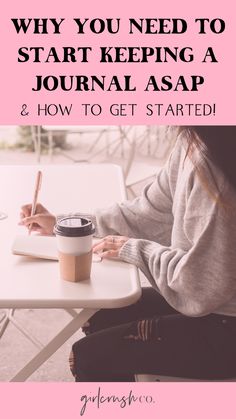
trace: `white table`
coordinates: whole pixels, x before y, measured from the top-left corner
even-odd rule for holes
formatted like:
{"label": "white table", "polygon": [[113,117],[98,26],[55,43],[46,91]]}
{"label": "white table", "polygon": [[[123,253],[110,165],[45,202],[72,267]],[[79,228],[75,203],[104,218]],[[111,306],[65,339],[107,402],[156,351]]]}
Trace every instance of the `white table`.
{"label": "white table", "polygon": [[[97,311],[102,308],[112,308],[130,305],[139,299],[141,292],[137,271],[135,267],[120,261],[111,260],[93,264],[91,279],[80,283],[71,283],[61,280],[59,276],[58,261],[48,261],[11,255],[11,245],[16,234],[26,234],[24,228],[17,226],[21,204],[31,202],[36,174],[39,167],[35,166],[1,166],[0,174],[1,210],[8,214],[8,218],[0,222],[0,308],[34,308],[57,308],[66,309],[72,316],[72,320],[14,377],[11,381],[24,381],[42,364]],[[102,165],[92,165],[82,164],[69,166],[39,166],[43,173],[42,188],[40,192],[40,201],[50,210],[55,213],[64,213],[76,211],[89,212],[98,207],[105,207],[117,201],[121,201],[126,198],[122,174],[120,167],[108,164]],[[77,309],[82,309],[78,313]]]}

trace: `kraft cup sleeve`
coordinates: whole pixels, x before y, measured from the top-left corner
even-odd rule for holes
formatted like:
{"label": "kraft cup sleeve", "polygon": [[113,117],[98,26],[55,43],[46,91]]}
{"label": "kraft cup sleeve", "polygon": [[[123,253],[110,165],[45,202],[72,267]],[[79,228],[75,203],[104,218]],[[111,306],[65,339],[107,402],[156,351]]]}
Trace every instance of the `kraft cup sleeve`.
{"label": "kraft cup sleeve", "polygon": [[90,278],[92,261],[92,250],[86,254],[78,255],[74,255],[58,252],[60,269],[60,274],[62,279],[73,282],[77,282],[89,279]]}

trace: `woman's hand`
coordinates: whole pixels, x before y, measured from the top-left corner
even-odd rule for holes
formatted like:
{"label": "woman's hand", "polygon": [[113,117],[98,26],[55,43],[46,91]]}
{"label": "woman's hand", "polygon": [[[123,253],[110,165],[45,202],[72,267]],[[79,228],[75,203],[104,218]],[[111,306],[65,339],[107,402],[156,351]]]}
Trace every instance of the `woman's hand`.
{"label": "woman's hand", "polygon": [[123,246],[129,239],[128,237],[122,236],[113,236],[109,235],[111,236],[107,236],[93,246],[93,251],[94,253],[98,253],[101,258],[118,258],[119,256],[119,252],[120,250]]}
{"label": "woman's hand", "polygon": [[18,224],[29,228],[32,223],[32,227],[31,229],[32,231],[36,231],[43,235],[52,235],[54,226],[56,223],[56,217],[52,214],[42,205],[38,203],[36,207],[36,211],[34,216],[30,216],[31,212],[32,206],[33,205],[29,204],[22,206],[20,216],[21,220]]}

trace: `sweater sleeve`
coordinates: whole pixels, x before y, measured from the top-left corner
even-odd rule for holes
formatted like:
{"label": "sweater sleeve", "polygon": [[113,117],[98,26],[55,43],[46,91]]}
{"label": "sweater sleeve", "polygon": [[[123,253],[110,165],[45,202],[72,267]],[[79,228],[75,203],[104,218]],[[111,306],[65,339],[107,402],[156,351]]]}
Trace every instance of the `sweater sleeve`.
{"label": "sweater sleeve", "polygon": [[139,238],[152,240],[165,244],[169,244],[171,239],[171,234],[173,222],[172,203],[173,203],[169,183],[169,170],[170,160],[168,164],[158,172],[154,181],[145,187],[141,196],[131,201],[126,201],[120,204],[116,204],[107,209],[99,209],[95,212],[96,216],[96,235],[100,237],[110,234],[116,234],[134,238]]}
{"label": "sweater sleeve", "polygon": [[191,316],[202,316],[213,312],[231,300],[236,295],[236,260],[235,256],[236,240],[236,228],[231,219],[219,209],[213,216],[188,218],[185,222],[186,233],[192,245],[188,251],[177,247],[166,246],[146,240],[140,240],[130,239],[122,248],[120,252],[121,259],[134,264],[142,270],[153,286],[157,288],[170,305],[183,314]]}
{"label": "sweater sleeve", "polygon": [[169,186],[169,168],[167,164],[165,167],[158,172],[154,181],[145,187],[140,197],[138,197],[131,201],[125,201],[119,204],[117,203],[107,208],[95,210],[94,214],[83,213],[63,214],[58,215],[57,219],[70,215],[78,215],[86,218],[90,218],[95,226],[95,237],[103,237],[107,235],[121,235],[134,238],[141,238],[156,241],[165,244],[169,244],[171,240],[171,234],[173,222],[172,205],[172,201],[171,192]]}

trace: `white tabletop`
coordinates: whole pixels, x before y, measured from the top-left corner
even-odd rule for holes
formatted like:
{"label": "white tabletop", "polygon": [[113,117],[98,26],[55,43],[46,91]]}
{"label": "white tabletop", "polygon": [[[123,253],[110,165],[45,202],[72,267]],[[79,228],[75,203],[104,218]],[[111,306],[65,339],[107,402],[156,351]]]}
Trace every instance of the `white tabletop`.
{"label": "white tabletop", "polygon": [[[106,308],[119,307],[131,304],[139,298],[141,292],[136,268],[123,262],[111,260],[93,264],[92,269],[91,279],[80,283],[71,283],[61,280],[59,276],[58,262],[42,260],[12,255],[11,247],[16,234],[27,234],[24,228],[17,225],[21,205],[32,201],[36,173],[39,167],[33,166],[0,166],[0,183],[1,203],[0,210],[8,213],[8,218],[0,221],[0,308]],[[39,166],[43,173],[43,180],[39,200],[51,211],[55,213],[64,213],[78,211],[89,212],[98,207],[104,207],[125,199],[125,191],[121,169],[117,166],[108,164],[100,165],[77,164],[69,166]]]}

